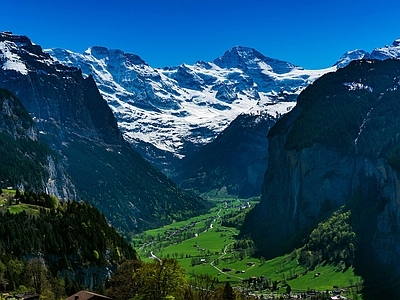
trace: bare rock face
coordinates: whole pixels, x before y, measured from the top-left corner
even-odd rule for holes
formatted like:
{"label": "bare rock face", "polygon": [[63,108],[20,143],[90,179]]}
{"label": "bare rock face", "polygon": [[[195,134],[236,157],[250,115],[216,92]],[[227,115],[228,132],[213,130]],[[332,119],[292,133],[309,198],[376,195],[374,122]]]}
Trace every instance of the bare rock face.
{"label": "bare rock face", "polygon": [[[337,207],[344,204],[349,195],[354,168],[354,161],[346,157],[341,158],[335,151],[331,151],[318,145],[300,151],[276,152],[271,150],[270,155],[274,157],[270,160],[270,169],[272,170],[280,164],[281,171],[277,173],[266,172],[266,180],[269,184],[265,186],[265,194],[263,194],[263,199],[270,199],[270,206],[277,208],[271,210],[271,215],[277,214],[284,214],[289,218],[294,218],[295,222],[286,224],[288,233],[292,234],[298,229],[308,225],[324,213],[324,205],[329,204],[330,207]],[[279,182],[289,183],[281,188],[272,188]],[[282,202],[287,205],[281,206]],[[286,199],[290,201],[284,201]]]}

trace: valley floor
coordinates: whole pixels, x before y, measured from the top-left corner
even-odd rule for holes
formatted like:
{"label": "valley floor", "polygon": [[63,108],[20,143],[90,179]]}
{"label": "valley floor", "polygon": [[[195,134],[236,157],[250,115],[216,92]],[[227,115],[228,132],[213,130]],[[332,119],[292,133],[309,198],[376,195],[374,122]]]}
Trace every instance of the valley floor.
{"label": "valley floor", "polygon": [[[281,295],[289,293],[303,295],[318,293],[323,293],[327,296],[331,297],[336,295],[349,296],[353,299],[361,299],[362,278],[354,274],[353,268],[339,270],[337,266],[329,265],[320,265],[310,272],[298,263],[296,250],[289,254],[266,261],[263,257],[254,257],[254,244],[248,240],[238,240],[240,222],[244,217],[245,213],[258,202],[239,199],[225,198],[214,200],[216,204],[208,213],[182,222],[177,222],[167,226],[145,232],[133,238],[133,244],[143,260],[170,258],[177,259],[186,272],[188,278],[201,274],[208,274],[217,278],[221,282],[228,282],[233,286],[249,294],[261,295],[265,297],[273,295]],[[235,224],[236,227],[227,227]]]}

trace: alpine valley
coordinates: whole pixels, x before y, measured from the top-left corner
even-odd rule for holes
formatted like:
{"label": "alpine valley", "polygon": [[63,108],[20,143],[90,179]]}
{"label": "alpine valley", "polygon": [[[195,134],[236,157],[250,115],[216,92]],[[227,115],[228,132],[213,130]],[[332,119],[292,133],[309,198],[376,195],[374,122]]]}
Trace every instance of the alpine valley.
{"label": "alpine valley", "polygon": [[[233,291],[229,284],[232,275],[241,280],[268,260],[284,259],[275,273],[283,272],[287,263],[303,273],[277,274],[283,278],[275,281],[251,277],[239,283],[256,289],[263,282],[271,293],[285,287],[287,298],[292,296],[288,280],[302,278],[315,268],[332,266],[342,274],[349,270],[364,281],[362,299],[396,299],[400,285],[400,142],[399,138],[400,114],[400,40],[371,52],[356,50],[345,53],[332,67],[321,70],[306,70],[290,63],[267,57],[253,49],[239,46],[231,49],[213,61],[160,69],[151,67],[137,55],[94,45],[82,54],[63,49],[43,49],[26,37],[4,32],[0,34],[0,187],[10,189],[15,197],[5,197],[0,212],[0,287],[5,288],[10,278],[15,290],[24,279],[15,277],[13,265],[33,257],[44,259],[58,277],[73,279],[90,288],[100,287],[116,268],[120,266],[108,283],[108,291],[117,299],[187,299],[236,299],[244,295]],[[228,276],[224,288],[210,275],[197,277],[188,285],[176,260],[164,257],[158,261],[151,248],[152,263],[139,261],[138,255],[126,241],[142,242],[149,247],[163,243],[163,237],[182,247],[177,221],[186,219],[207,212],[209,219],[197,220],[184,228],[198,228],[196,234],[186,231],[194,258],[191,268],[198,264]],[[226,196],[248,198],[261,195],[259,204],[251,208],[249,199],[243,210],[226,215],[228,200],[216,209],[198,194],[209,196]],[[217,258],[206,265],[206,249],[191,241],[210,230],[224,241],[217,251],[208,251],[207,259],[213,255]],[[228,250],[242,251],[243,259],[248,248],[252,258],[245,270],[223,268]],[[176,226],[173,230],[150,236],[148,244],[144,230],[165,225]],[[20,201],[29,206],[27,211],[12,213],[7,208],[19,205]],[[154,296],[160,282],[168,283],[169,288]],[[201,298],[195,296],[211,289],[213,297]],[[240,224],[234,229],[221,228],[228,224]],[[200,279],[211,286],[199,289]],[[324,290],[318,299],[329,299]],[[28,210],[37,205],[41,208],[34,212]],[[43,293],[45,287],[38,287],[35,291]],[[217,215],[209,217],[213,208]]]}
{"label": "alpine valley", "polygon": [[267,57],[251,48],[236,46],[211,62],[200,61],[193,65],[184,64],[176,67],[168,67],[157,69],[151,67],[137,55],[97,46],[91,47],[82,54],[63,49],[49,49],[44,51],[65,65],[79,67],[85,76],[92,75],[102,95],[113,111],[124,138],[148,161],[174,180],[181,187],[203,193],[222,193],[244,197],[258,196],[268,162],[268,140],[265,138],[270,128],[279,117],[292,109],[298,96],[302,90],[322,75],[347,65],[350,61],[363,58],[385,59],[399,56],[399,41],[395,41],[393,45],[375,49],[371,54],[361,50],[355,50],[345,53],[333,67],[320,70],[306,70],[290,63]]}

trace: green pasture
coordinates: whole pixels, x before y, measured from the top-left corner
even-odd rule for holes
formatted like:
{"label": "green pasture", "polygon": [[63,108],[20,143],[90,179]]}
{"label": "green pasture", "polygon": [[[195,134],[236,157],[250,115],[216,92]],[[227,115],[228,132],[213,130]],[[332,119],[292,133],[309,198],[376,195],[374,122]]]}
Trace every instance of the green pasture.
{"label": "green pasture", "polygon": [[[278,282],[281,288],[278,292],[285,292],[286,284],[290,285],[293,291],[305,291],[312,289],[321,291],[332,290],[333,286],[348,287],[353,283],[360,282],[361,278],[355,275],[352,267],[343,272],[339,271],[336,266],[330,265],[319,266],[312,271],[308,271],[298,264],[296,252],[278,257],[267,261],[248,256],[241,260],[238,257],[238,253],[233,252],[233,245],[240,230],[221,226],[221,219],[217,216],[217,212],[222,216],[238,211],[238,207],[242,202],[236,199],[220,199],[212,209],[207,214],[169,225],[158,229],[150,230],[141,235],[134,238],[139,255],[145,261],[152,260],[149,256],[151,250],[158,258],[175,258],[186,271],[186,275],[189,279],[192,275],[209,274],[217,278],[222,282],[227,281],[236,286],[243,285],[242,280],[262,276]],[[187,239],[165,246],[165,232],[172,229],[177,230],[193,222],[197,222],[195,226],[187,231]],[[193,258],[197,258],[197,264],[192,266]],[[222,268],[230,268],[229,272],[222,272]],[[212,228],[206,226],[212,219]],[[198,263],[198,259],[205,259],[204,263]],[[207,230],[194,235],[202,228]],[[226,247],[226,254],[222,253]],[[228,206],[224,205],[228,201]]]}
{"label": "green pasture", "polygon": [[28,214],[37,215],[39,211],[39,207],[34,205],[26,204],[15,204],[15,202],[13,198],[12,201],[12,205],[9,205],[9,200],[15,196],[16,190],[14,190],[2,189],[2,192],[0,196],[0,212],[4,212],[3,213],[7,211],[11,213],[15,214],[19,213],[23,211],[27,212]]}
{"label": "green pasture", "polygon": [[26,204],[17,204],[19,205],[14,205],[10,206],[7,208],[9,212],[15,214],[19,213],[23,211],[27,212],[29,214],[33,215],[37,215],[39,212],[39,207],[34,205]]}

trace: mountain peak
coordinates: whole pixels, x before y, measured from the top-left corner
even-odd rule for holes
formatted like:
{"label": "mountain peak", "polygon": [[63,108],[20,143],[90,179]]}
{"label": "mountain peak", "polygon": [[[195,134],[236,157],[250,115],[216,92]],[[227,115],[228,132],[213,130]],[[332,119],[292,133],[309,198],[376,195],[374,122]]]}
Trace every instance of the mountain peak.
{"label": "mountain peak", "polygon": [[28,37],[20,35],[13,34],[12,32],[8,31],[3,31],[5,32],[0,32],[0,41],[4,41],[7,40],[13,42],[18,42],[19,44],[28,45],[32,45],[32,43],[30,39]]}
{"label": "mountain peak", "polygon": [[387,45],[383,47],[376,48],[370,53],[363,50],[358,49],[346,52],[334,65],[338,67],[338,68],[342,68],[348,65],[351,61],[355,60],[364,59],[375,59],[379,60],[392,59],[400,59],[400,38],[393,41],[392,45]]}
{"label": "mountain peak", "polygon": [[400,45],[400,38],[396,39],[392,44],[392,46],[397,47],[399,47]]}
{"label": "mountain peak", "polygon": [[101,46],[93,46],[91,47],[85,51],[85,54],[90,55],[91,55],[97,59],[103,59],[107,58],[109,59],[114,58],[118,60],[125,61],[125,60],[134,65],[147,65],[147,63],[137,55],[136,54],[126,53],[121,50],[117,49],[109,49],[105,47]]}
{"label": "mountain peak", "polygon": [[218,58],[213,61],[218,66],[222,68],[236,68],[240,69],[244,71],[249,70],[266,69],[269,71],[279,74],[283,74],[289,72],[296,67],[292,64],[287,62],[272,58],[267,57],[262,54],[256,50],[252,48],[241,46],[236,46],[231,49],[225,52],[223,56]]}
{"label": "mountain peak", "polygon": [[223,56],[218,58],[214,60],[214,63],[223,68],[237,68],[241,69],[247,65],[249,61],[257,59],[260,60],[266,59],[263,55],[254,49],[252,48],[240,46],[236,46],[231,49],[226,51]]}
{"label": "mountain peak", "polygon": [[337,68],[342,68],[348,65],[351,61],[356,60],[362,59],[368,57],[369,53],[365,51],[360,49],[356,49],[354,50],[348,51],[340,57],[338,61],[333,65],[339,67]]}

